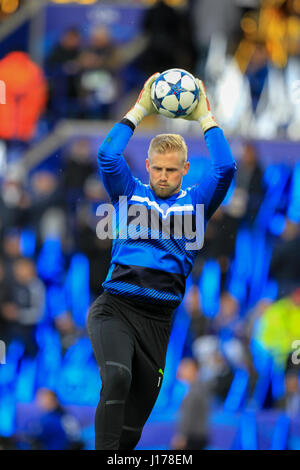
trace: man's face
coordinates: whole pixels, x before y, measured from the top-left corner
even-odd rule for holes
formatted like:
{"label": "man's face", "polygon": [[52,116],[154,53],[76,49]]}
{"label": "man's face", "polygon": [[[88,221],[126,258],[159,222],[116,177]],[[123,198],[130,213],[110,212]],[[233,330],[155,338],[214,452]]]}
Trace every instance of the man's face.
{"label": "man's face", "polygon": [[176,151],[172,151],[170,152],[161,154],[159,153],[154,153],[150,159],[146,159],[146,167],[149,174],[149,183],[151,188],[159,198],[167,198],[180,191],[182,182],[182,177],[187,174],[190,165],[189,162],[183,162],[183,157],[181,153]]}

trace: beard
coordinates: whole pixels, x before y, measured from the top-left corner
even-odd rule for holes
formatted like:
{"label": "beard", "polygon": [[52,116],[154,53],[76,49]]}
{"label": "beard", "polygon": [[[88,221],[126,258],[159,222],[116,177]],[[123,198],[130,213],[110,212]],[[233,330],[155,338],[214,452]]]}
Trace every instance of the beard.
{"label": "beard", "polygon": [[169,185],[164,186],[166,187],[159,186],[159,184],[154,185],[150,183],[150,187],[154,192],[156,196],[162,199],[166,199],[168,198],[179,191],[179,187],[175,187],[175,188]]}

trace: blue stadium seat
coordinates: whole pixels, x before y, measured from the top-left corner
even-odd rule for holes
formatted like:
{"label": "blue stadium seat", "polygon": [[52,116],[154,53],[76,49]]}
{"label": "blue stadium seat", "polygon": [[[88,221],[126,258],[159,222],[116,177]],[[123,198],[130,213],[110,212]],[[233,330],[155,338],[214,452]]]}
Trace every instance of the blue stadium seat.
{"label": "blue stadium seat", "polygon": [[253,268],[252,243],[251,232],[247,227],[243,227],[239,229],[236,240],[235,255],[231,268],[231,275],[228,289],[230,293],[242,303],[246,302],[247,292],[247,285],[251,276]]}
{"label": "blue stadium seat", "polygon": [[285,377],[284,368],[279,365],[277,365],[274,360],[273,362],[272,373],[271,381],[272,380],[271,384],[272,390],[272,396],[274,400],[274,401],[278,400],[284,396],[285,392]]}
{"label": "blue stadium seat", "polygon": [[201,295],[203,313],[208,317],[213,317],[217,314],[219,310],[219,306],[220,286],[221,276],[220,267],[218,262],[214,260],[207,260],[204,265],[199,283],[199,287]]}
{"label": "blue stadium seat", "polygon": [[[181,304],[174,315],[174,319],[167,352],[163,383],[156,405],[162,409],[167,407],[176,408],[179,404],[183,397],[181,386],[177,387],[178,383],[176,379],[176,373],[181,359],[185,341],[190,323],[190,318],[183,304]],[[191,284],[190,276],[188,279],[187,290]]]}
{"label": "blue stadium seat", "polygon": [[99,395],[100,389],[99,385],[100,379],[99,372],[94,360],[91,344],[88,338],[80,338],[76,343],[69,348],[64,357],[58,374],[56,378],[56,390],[61,401],[65,403],[83,405],[95,405],[99,399]]}
{"label": "blue stadium seat", "polygon": [[26,257],[33,257],[35,253],[36,243],[36,235],[34,231],[30,229],[24,229],[21,231],[20,238],[20,247],[22,255]]}
{"label": "blue stadium seat", "polygon": [[280,163],[282,164],[277,164],[269,165],[266,169],[264,175],[264,180],[266,187],[266,191],[264,199],[261,205],[256,218],[255,223],[256,227],[257,227],[264,231],[268,228],[269,221],[274,214],[277,208],[280,208],[282,203],[284,200],[284,192],[289,179],[290,173],[290,169],[287,165]]}
{"label": "blue stadium seat", "polygon": [[261,297],[266,287],[268,280],[269,269],[271,260],[272,249],[266,238],[265,233],[259,230],[254,229],[252,233],[252,257],[254,261],[252,267],[252,271],[250,279],[249,288],[250,292],[249,293],[248,305],[250,308],[254,306]]}
{"label": "blue stadium seat", "polygon": [[25,403],[29,403],[34,399],[37,374],[37,358],[23,358],[21,362],[19,371],[17,376],[16,391],[16,398],[17,402]]}
{"label": "blue stadium seat", "polygon": [[63,287],[59,285],[53,284],[48,287],[47,292],[47,297],[46,299],[48,315],[47,316],[50,321],[51,321],[60,315],[68,310],[66,299],[66,293]]}
{"label": "blue stadium seat", "polygon": [[19,361],[23,355],[24,351],[24,347],[19,341],[15,340],[8,345],[6,352],[6,363],[0,366],[0,387],[8,385],[14,382],[17,376],[17,373]]}
{"label": "blue stadium seat", "polygon": [[0,436],[8,437],[14,434],[15,429],[16,407],[15,386],[11,386],[9,387],[1,387],[0,390]]}
{"label": "blue stadium seat", "polygon": [[239,427],[238,427],[236,439],[234,443],[233,450],[258,450],[257,435],[257,430],[256,413],[252,411],[246,411],[241,415],[240,422]]}
{"label": "blue stadium seat", "polygon": [[224,411],[235,412],[240,411],[244,406],[248,397],[249,387],[249,373],[245,370],[240,369],[236,371],[232,382],[226,398],[223,405]]}
{"label": "blue stadium seat", "polygon": [[287,212],[287,215],[289,219],[295,222],[300,222],[300,162],[298,162],[294,167],[294,168],[291,185],[290,201]]}
{"label": "blue stadium seat", "polygon": [[287,449],[288,441],[288,437],[290,424],[290,420],[288,416],[287,416],[283,413],[278,417],[273,434],[272,442],[270,451],[271,450],[285,450]]}
{"label": "blue stadium seat", "polygon": [[40,350],[38,354],[38,371],[36,383],[37,387],[44,387],[56,390],[57,378],[61,368],[61,363],[62,359],[61,354],[61,346],[58,332],[51,327],[44,325],[40,325],[37,330],[37,341],[40,347]]}
{"label": "blue stadium seat", "polygon": [[53,238],[46,238],[43,245],[38,257],[37,262],[37,270],[40,277],[45,281],[51,281],[56,284],[62,277],[64,273],[64,261],[63,254],[61,248],[61,243],[59,239]]}
{"label": "blue stadium seat", "polygon": [[67,276],[65,286],[66,297],[68,306],[72,312],[74,323],[80,327],[84,327],[86,323],[86,318],[90,303],[89,280],[89,263],[88,259],[85,255],[78,253],[73,256],[71,262]]}
{"label": "blue stadium seat", "polygon": [[272,358],[265,350],[256,343],[252,342],[251,346],[251,350],[253,357],[253,361],[256,367],[258,373],[258,377],[253,394],[250,401],[250,406],[256,409],[262,409],[266,401],[269,389],[271,385],[273,363]]}

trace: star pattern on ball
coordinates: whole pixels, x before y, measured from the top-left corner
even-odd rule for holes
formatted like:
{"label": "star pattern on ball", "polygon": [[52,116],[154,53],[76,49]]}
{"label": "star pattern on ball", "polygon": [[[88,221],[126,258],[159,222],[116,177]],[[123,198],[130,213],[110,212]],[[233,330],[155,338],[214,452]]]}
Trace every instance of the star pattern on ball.
{"label": "star pattern on ball", "polygon": [[158,112],[164,116],[173,118],[184,117],[189,114],[190,114],[197,104],[199,96],[199,90],[197,85],[193,76],[187,72],[180,69],[171,69],[161,74],[154,83],[151,89],[151,95],[152,101]]}

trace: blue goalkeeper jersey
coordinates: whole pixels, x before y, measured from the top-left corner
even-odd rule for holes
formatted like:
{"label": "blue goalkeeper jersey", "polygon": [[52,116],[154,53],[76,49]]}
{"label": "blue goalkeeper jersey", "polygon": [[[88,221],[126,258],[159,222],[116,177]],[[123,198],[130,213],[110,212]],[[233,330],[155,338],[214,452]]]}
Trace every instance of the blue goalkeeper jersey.
{"label": "blue goalkeeper jersey", "polygon": [[[176,308],[181,302],[184,296],[186,279],[191,271],[198,252],[201,247],[197,240],[197,233],[201,228],[196,222],[203,218],[203,228],[224,199],[233,177],[236,167],[230,148],[221,129],[215,127],[205,132],[205,140],[208,147],[211,160],[211,172],[200,179],[199,184],[177,193],[166,199],[159,198],[149,186],[133,176],[122,154],[133,133],[131,127],[123,123],[117,123],[111,130],[100,147],[98,153],[98,162],[101,176],[114,208],[114,226],[115,232],[112,248],[111,264],[103,288],[112,294],[122,296],[136,301]],[[138,207],[143,216],[139,218]]]}

